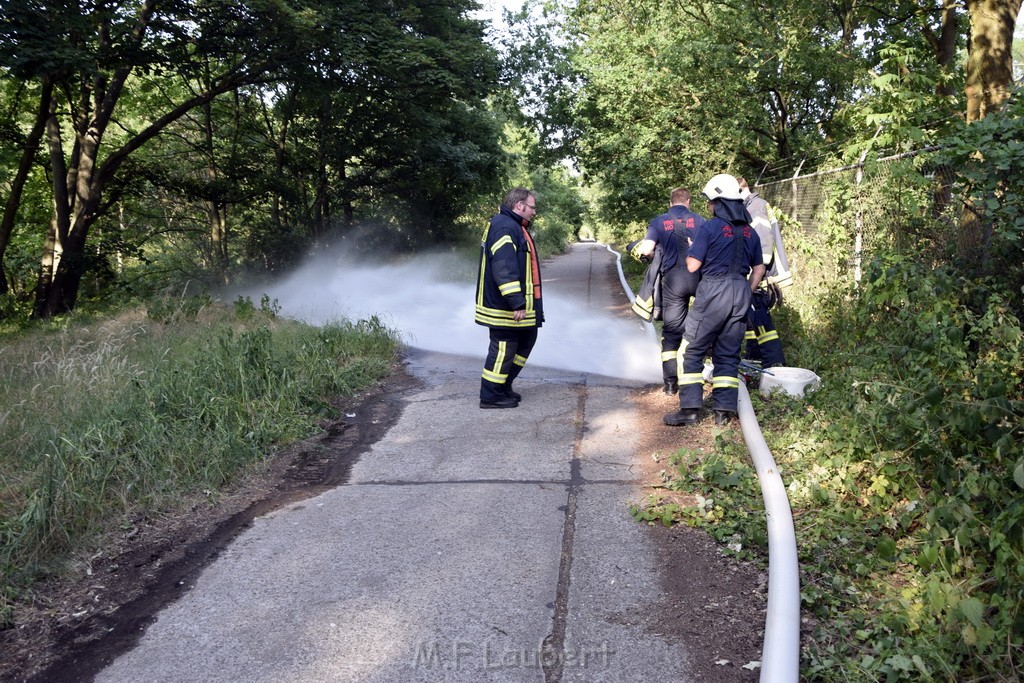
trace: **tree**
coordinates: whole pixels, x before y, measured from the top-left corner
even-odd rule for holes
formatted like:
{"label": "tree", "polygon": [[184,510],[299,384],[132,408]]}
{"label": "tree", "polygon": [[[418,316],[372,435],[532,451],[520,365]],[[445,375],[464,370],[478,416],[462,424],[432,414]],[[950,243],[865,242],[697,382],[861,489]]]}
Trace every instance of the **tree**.
{"label": "tree", "polygon": [[970,28],[968,61],[966,71],[967,121],[972,122],[985,117],[1009,97],[1013,83],[1013,38],[1016,21],[1022,5],[1022,0],[967,0]]}
{"label": "tree", "polygon": [[779,164],[844,134],[836,114],[853,95],[856,75],[864,70],[863,49],[855,39],[860,20],[854,2],[847,6],[815,0],[792,3],[761,2],[743,6],[702,2],[664,3],[637,0],[620,3],[580,2],[570,14],[569,27],[576,49],[572,55],[582,81],[575,113],[580,134],[579,159],[585,171],[609,187],[608,213],[622,220],[638,220],[662,204],[665,191],[678,184],[696,185],[723,168],[757,177],[767,166]]}
{"label": "tree", "polygon": [[133,193],[151,191],[201,208],[206,218],[208,265],[226,278],[238,245],[257,258],[302,252],[300,240],[322,234],[338,216],[351,222],[357,206],[385,205],[384,197],[399,195],[408,211],[421,219],[419,235],[442,239],[465,198],[492,184],[501,174],[500,131],[484,102],[496,84],[496,55],[483,41],[483,22],[470,18],[473,0],[390,0],[369,5],[358,0],[249,0],[245,1],[119,0],[102,4],[47,4],[39,0],[6,0],[0,67],[28,81],[53,83],[52,98],[40,103],[55,209],[40,270],[34,315],[45,318],[74,308],[82,275],[96,260],[96,250],[85,246],[101,221],[105,233],[118,230],[117,222],[104,218]]}
{"label": "tree", "polygon": [[[186,2],[122,1],[99,4],[45,4],[31,0],[10,0],[4,10],[2,65],[18,75],[53,85],[45,123],[45,143],[48,150],[55,209],[41,264],[34,315],[44,319],[73,309],[87,260],[85,248],[91,226],[116,202],[117,194],[108,193],[127,158],[184,114],[237,87],[273,80],[275,72],[308,49],[309,16],[284,3],[258,0],[242,5],[219,1],[201,5]],[[131,77],[150,78],[189,74],[211,56],[225,65],[205,90],[193,93],[134,130],[118,119],[119,104]]]}
{"label": "tree", "polygon": [[[2,218],[0,218],[0,294],[8,293],[8,284],[4,262],[4,258],[14,229],[18,211],[25,186],[35,162],[37,150],[43,134],[52,96],[53,84],[49,79],[43,79],[35,116],[27,135],[21,135],[19,131],[12,131],[12,136],[17,140],[16,145],[21,151],[16,169],[7,187]],[[16,121],[16,116],[11,116],[9,120]],[[17,107],[16,102],[11,108]]]}
{"label": "tree", "polygon": [[[967,0],[970,29],[965,91],[967,99],[966,120],[969,124],[983,119],[994,112],[1009,98],[1013,83],[1013,37],[1016,20],[1022,5],[1021,0]],[[982,219],[983,208],[970,199],[965,199],[959,242],[961,250],[970,260],[984,268],[990,263],[989,244],[993,233],[990,222]],[[977,156],[983,156],[986,150],[980,149]]]}

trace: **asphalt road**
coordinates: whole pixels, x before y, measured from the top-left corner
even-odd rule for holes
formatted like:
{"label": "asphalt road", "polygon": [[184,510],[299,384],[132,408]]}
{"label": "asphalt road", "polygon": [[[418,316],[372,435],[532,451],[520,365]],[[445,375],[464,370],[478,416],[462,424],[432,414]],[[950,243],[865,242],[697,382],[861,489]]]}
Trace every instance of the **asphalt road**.
{"label": "asphalt road", "polygon": [[[636,415],[627,395],[650,381],[610,377],[588,371],[557,369],[531,361],[515,385],[524,402],[514,410],[480,410],[477,405],[484,344],[476,357],[410,349],[409,369],[423,384],[407,396],[402,418],[356,464],[346,485],[261,517],[230,545],[179,601],[161,612],[134,649],[118,658],[95,679],[99,681],[675,681],[692,680],[683,646],[655,633],[637,616],[665,599],[659,586],[666,568],[658,564],[651,533],[628,516],[627,502],[641,498],[635,464]],[[595,245],[576,245],[568,254],[545,264],[545,301],[568,302],[579,317],[616,315],[651,350],[648,377],[656,366],[657,349],[639,325],[622,317],[624,299],[610,253]],[[568,341],[554,319],[540,330],[537,358],[546,343],[591,348],[605,343],[600,333]]]}

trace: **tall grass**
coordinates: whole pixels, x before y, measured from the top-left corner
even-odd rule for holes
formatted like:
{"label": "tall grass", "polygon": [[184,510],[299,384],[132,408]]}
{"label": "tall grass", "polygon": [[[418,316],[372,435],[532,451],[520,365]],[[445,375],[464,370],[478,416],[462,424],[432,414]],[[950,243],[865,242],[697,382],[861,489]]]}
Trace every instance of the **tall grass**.
{"label": "tall grass", "polygon": [[330,414],[330,398],[352,394],[388,373],[397,347],[395,336],[375,319],[315,328],[276,318],[272,310],[237,304],[235,311],[205,306],[182,314],[181,308],[156,314],[156,322],[138,310],[98,324],[72,325],[60,331],[36,330],[6,340],[0,354],[0,510],[0,625],[9,613],[11,601],[39,575],[56,566],[87,539],[133,515],[172,507],[186,493],[218,490],[244,470],[265,460],[276,448],[313,432],[317,419]]}

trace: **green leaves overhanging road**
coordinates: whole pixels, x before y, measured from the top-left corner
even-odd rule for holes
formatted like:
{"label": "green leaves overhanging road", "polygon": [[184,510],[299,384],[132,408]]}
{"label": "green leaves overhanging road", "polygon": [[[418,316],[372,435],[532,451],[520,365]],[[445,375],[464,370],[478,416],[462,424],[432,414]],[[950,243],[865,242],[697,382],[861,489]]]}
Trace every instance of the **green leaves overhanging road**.
{"label": "green leaves overhanging road", "polygon": [[[5,251],[17,229],[26,241],[45,240],[35,291],[34,315],[43,319],[75,308],[83,274],[104,269],[107,256],[137,252],[155,231],[190,231],[208,266],[226,275],[238,258],[280,267],[282,252],[301,253],[309,240],[337,219],[352,219],[356,207],[381,195],[401,204],[400,212],[420,218],[430,240],[440,238],[472,194],[495,189],[501,152],[497,126],[483,104],[498,74],[495,52],[484,43],[482,22],[468,18],[473,2],[339,2],[263,1],[59,3],[6,0],[0,32],[3,104],[11,119],[2,161],[20,170],[3,198],[8,208],[0,242]],[[27,275],[6,270],[4,290],[28,291]],[[232,240],[245,240],[245,250],[231,249]]]}

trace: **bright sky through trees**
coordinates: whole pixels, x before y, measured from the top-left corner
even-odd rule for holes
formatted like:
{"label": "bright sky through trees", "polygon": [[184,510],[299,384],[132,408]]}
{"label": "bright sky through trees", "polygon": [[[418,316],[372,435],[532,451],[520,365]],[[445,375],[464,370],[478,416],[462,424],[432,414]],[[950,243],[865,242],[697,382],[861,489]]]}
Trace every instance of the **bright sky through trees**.
{"label": "bright sky through trees", "polygon": [[507,30],[507,26],[504,21],[503,17],[504,11],[517,11],[521,9],[526,0],[479,0],[482,9],[475,15],[490,22],[492,29],[488,31],[488,37],[491,44],[496,46],[501,34]]}

